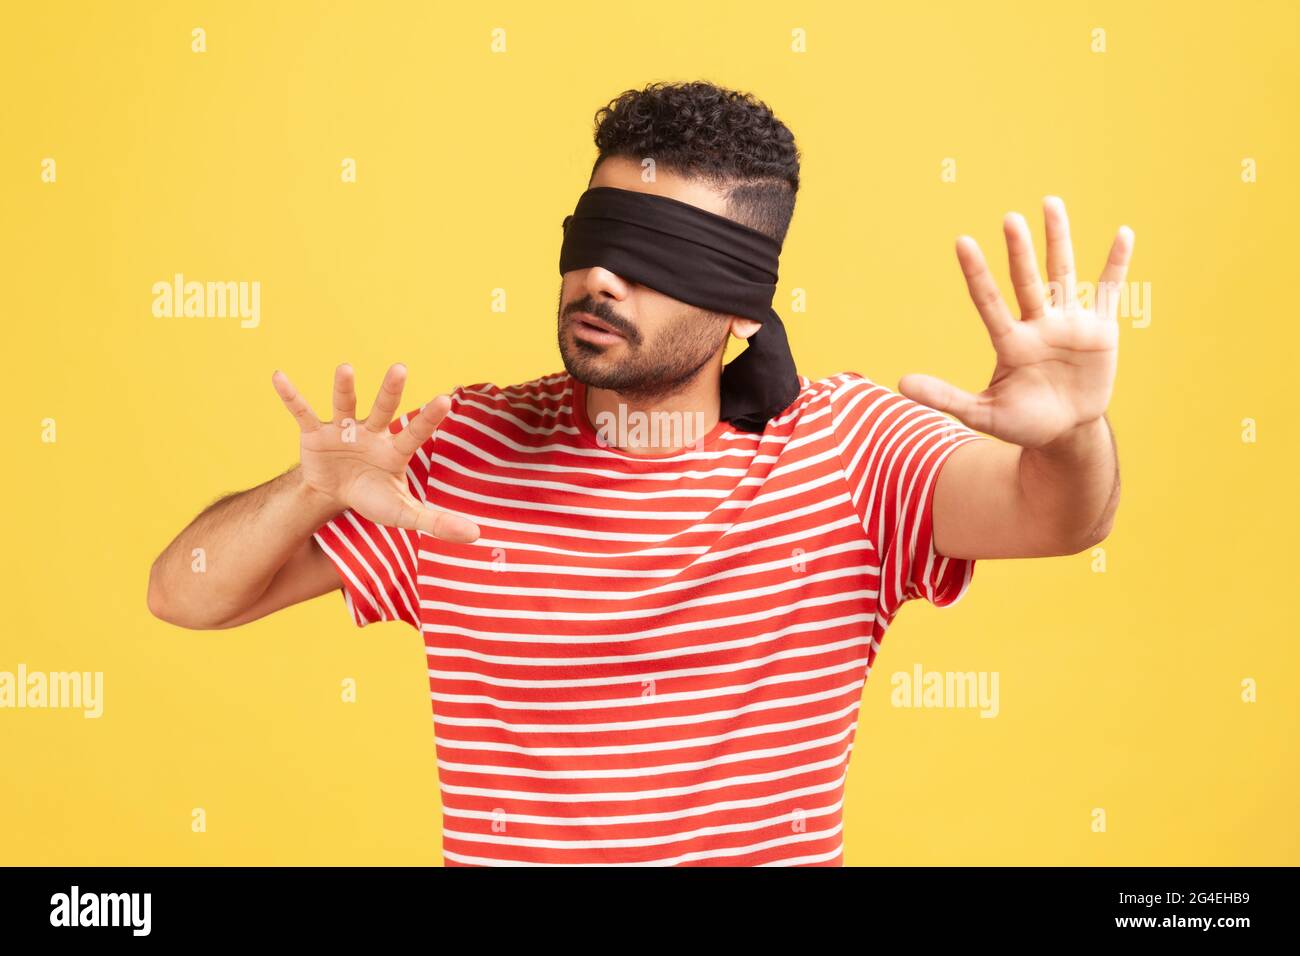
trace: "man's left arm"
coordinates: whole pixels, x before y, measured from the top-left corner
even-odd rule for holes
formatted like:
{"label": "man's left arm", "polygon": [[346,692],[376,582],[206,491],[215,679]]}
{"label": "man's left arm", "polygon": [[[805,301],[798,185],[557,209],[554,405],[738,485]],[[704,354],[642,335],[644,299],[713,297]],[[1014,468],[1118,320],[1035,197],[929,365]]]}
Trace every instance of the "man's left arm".
{"label": "man's left arm", "polygon": [[993,441],[972,442],[954,450],[938,476],[934,498],[934,540],[937,553],[954,558],[1016,558],[1068,555],[1088,549],[1108,536],[1119,501],[1119,473],[1114,440],[1108,423],[1103,417],[1081,426],[1047,446],[1029,449]]}
{"label": "man's left arm", "polygon": [[1077,291],[1066,211],[1060,200],[1050,196],[1044,203],[1049,284],[1043,287],[1025,219],[1013,213],[1004,222],[1010,272],[1021,314],[1017,320],[1003,299],[978,247],[968,236],[958,240],[957,253],[972,298],[988,330],[998,360],[989,386],[977,396],[928,375],[904,375],[898,390],[913,400],[951,414],[969,427],[999,440],[970,442],[954,450],[939,473],[933,498],[934,550],[950,558],[1010,558],[1073,554],[1093,546],[1109,533],[1120,497],[1116,443],[1105,413],[1114,383],[1118,343],[1118,289],[1126,276],[1134,235],[1125,226],[1118,231],[1091,305],[1082,304]]}

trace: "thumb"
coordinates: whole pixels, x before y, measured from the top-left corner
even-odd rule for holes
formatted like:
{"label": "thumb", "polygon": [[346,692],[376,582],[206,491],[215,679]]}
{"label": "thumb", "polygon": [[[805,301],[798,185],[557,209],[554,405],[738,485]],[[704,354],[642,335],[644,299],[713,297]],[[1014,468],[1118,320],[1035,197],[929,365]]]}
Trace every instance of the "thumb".
{"label": "thumb", "polygon": [[395,526],[406,529],[422,531],[442,540],[457,543],[471,543],[478,539],[480,532],[476,524],[467,519],[455,514],[424,505],[409,494],[401,494],[400,499],[400,508]]}
{"label": "thumb", "polygon": [[979,397],[934,376],[912,373],[902,377],[899,382],[899,392],[909,399],[939,411],[951,414],[969,427],[982,431],[987,431],[988,411]]}

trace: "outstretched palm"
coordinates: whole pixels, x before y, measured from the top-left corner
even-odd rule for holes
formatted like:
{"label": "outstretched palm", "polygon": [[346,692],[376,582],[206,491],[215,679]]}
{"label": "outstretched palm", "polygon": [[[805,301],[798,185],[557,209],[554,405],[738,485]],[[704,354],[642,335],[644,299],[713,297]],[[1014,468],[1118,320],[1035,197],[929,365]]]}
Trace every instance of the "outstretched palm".
{"label": "outstretched palm", "polygon": [[1099,418],[1107,408],[1115,378],[1118,344],[1117,287],[1124,281],[1133,244],[1133,233],[1124,226],[1117,234],[1091,306],[1085,308],[1078,299],[1066,209],[1059,199],[1050,196],[1044,203],[1047,243],[1048,290],[1043,287],[1025,219],[1010,213],[1004,223],[1011,278],[1022,316],[1017,321],[1004,301],[975,241],[966,236],[958,240],[957,253],[971,296],[989,332],[996,355],[996,367],[988,387],[977,396],[929,375],[910,374],[901,378],[898,390],[911,399],[954,415],[969,427],[1024,447],[1040,447],[1076,427]]}
{"label": "outstretched palm", "polygon": [[356,399],[352,368],[342,364],[335,372],[332,421],[322,422],[281,371],[272,376],[275,389],[299,424],[302,479],[311,488],[343,508],[350,508],[379,525],[421,530],[444,540],[467,543],[478,539],[478,528],[465,518],[425,506],[410,493],[405,473],[406,467],[416,450],[433,434],[451,406],[447,396],[439,396],[424,406],[400,432],[394,433],[389,428],[401,400],[406,374],[404,366],[394,365],[386,375],[369,416],[362,422],[356,421]]}

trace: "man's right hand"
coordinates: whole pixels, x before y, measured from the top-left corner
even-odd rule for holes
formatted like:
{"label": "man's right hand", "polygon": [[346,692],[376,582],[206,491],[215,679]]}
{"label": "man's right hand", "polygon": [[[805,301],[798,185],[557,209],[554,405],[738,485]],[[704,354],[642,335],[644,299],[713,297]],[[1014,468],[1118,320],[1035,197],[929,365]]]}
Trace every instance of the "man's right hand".
{"label": "man's right hand", "polygon": [[479,527],[465,518],[424,505],[410,493],[406,475],[406,464],[436,429],[450,408],[450,399],[443,394],[424,405],[403,430],[395,434],[388,428],[399,406],[407,373],[403,364],[393,365],[387,372],[369,416],[363,421],[356,420],[356,396],[353,369],[345,363],[336,369],[333,393],[333,418],[323,423],[282,372],[274,373],[273,386],[301,429],[301,480],[312,492],[341,511],[349,508],[380,525],[421,530],[448,542],[469,543],[479,538]]}

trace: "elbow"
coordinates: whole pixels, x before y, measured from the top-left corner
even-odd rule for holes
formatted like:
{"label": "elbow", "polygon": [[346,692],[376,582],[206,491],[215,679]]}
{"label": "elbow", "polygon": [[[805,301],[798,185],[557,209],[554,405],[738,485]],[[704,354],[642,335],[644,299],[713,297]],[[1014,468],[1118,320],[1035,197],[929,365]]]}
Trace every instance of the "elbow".
{"label": "elbow", "polygon": [[166,592],[160,580],[158,560],[155,560],[150,570],[147,589],[147,606],[150,614],[158,619],[172,624],[170,611],[167,605]]}
{"label": "elbow", "polygon": [[1097,527],[1081,538],[1078,544],[1072,552],[1076,554],[1091,550],[1101,544],[1108,536],[1112,527],[1112,523],[1108,522]]}
{"label": "elbow", "polygon": [[1055,552],[1056,556],[1070,556],[1088,551],[1100,545],[1109,535],[1113,529],[1114,521],[1114,513],[1108,513],[1101,521],[1095,524],[1085,531],[1068,537],[1063,537],[1062,542]]}
{"label": "elbow", "polygon": [[149,613],[155,618],[169,624],[186,629],[197,630],[212,629],[220,625],[204,619],[186,610],[181,602],[177,602],[164,581],[164,576],[160,569],[161,556],[154,563],[150,570],[147,591],[147,605]]}
{"label": "elbow", "polygon": [[176,626],[192,627],[169,595],[159,565],[161,558],[151,566],[147,590],[147,605],[149,612],[154,618]]}
{"label": "elbow", "polygon": [[1120,489],[1119,474],[1117,470],[1109,499],[1100,518],[1083,537],[1083,541],[1079,551],[1089,550],[1101,544],[1109,535],[1113,529],[1120,500]]}
{"label": "elbow", "polygon": [[1102,543],[1109,535],[1113,529],[1119,502],[1119,489],[1117,483],[1106,508],[1101,517],[1086,534],[1080,551],[1092,549]]}
{"label": "elbow", "polygon": [[1101,515],[1087,527],[1080,529],[1077,523],[1067,529],[1063,527],[1057,537],[1058,548],[1053,552],[1057,556],[1065,556],[1078,554],[1092,549],[1104,542],[1113,529],[1119,503],[1119,488],[1117,480],[1110,497]]}

